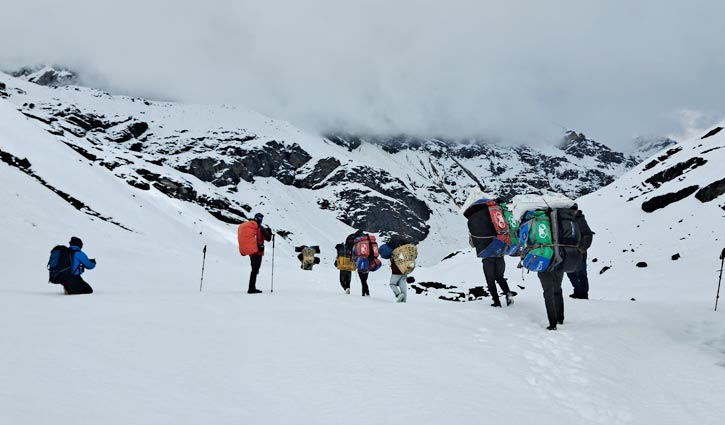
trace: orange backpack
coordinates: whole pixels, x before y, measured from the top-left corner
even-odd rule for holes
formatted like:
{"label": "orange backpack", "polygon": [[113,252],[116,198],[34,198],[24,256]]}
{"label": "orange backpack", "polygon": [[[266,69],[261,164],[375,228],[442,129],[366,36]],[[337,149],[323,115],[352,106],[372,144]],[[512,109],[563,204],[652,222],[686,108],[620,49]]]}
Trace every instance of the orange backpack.
{"label": "orange backpack", "polygon": [[257,222],[253,220],[250,220],[239,225],[238,230],[238,237],[239,251],[242,256],[254,254],[258,252],[257,238],[258,226]]}

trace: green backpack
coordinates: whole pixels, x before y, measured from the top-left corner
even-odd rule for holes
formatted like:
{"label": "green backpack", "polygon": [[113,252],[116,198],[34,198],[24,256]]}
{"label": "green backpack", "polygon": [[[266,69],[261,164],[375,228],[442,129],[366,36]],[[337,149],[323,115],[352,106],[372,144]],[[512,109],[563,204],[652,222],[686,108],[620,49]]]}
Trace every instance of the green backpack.
{"label": "green backpack", "polygon": [[527,212],[524,221],[521,226],[519,236],[522,246],[521,257],[521,264],[529,270],[537,272],[542,272],[548,269],[554,255],[554,251],[552,235],[551,221],[546,211],[538,210]]}

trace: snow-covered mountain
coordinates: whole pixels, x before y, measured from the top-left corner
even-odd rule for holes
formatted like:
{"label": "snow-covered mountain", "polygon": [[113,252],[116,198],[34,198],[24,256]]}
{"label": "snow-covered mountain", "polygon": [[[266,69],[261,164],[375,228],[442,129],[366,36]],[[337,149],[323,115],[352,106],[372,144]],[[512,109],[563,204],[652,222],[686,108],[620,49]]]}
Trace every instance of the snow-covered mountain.
{"label": "snow-covered mountain", "polygon": [[[721,424],[724,410],[725,321],[712,311],[725,232],[725,185],[720,164],[725,160],[725,123],[701,136],[678,143],[626,171],[629,159],[572,132],[562,148],[508,148],[477,143],[453,144],[441,139],[389,144],[381,140],[356,145],[351,135],[321,138],[276,120],[228,105],[216,107],[152,102],[72,86],[48,88],[0,74],[0,316],[3,323],[3,350],[0,350],[0,424],[154,423],[157,424],[240,423],[419,424],[481,422],[528,424]],[[465,221],[455,207],[478,180],[494,191],[516,184],[518,174],[523,191],[537,182],[575,194],[596,234],[589,254],[590,301],[566,300],[566,321],[556,333],[548,331],[537,276],[516,270],[516,258],[507,258],[507,277],[519,294],[511,308],[489,309],[488,302],[440,302],[439,297],[462,300],[483,280],[480,262],[468,247]],[[371,297],[360,297],[360,282],[353,280],[353,295],[346,295],[339,286],[331,248],[352,230],[346,223],[368,223],[381,229],[426,233],[408,304],[395,304],[388,286],[389,265],[369,276]],[[98,267],[84,275],[97,292],[90,296],[62,297],[59,287],[46,284],[48,250],[73,235],[85,240],[84,251],[98,260]],[[265,293],[245,295],[248,259],[239,258],[235,222],[259,210],[277,232],[276,246],[268,246],[258,283]],[[302,272],[293,247],[303,242],[322,246],[322,263]],[[398,213],[405,204],[405,227],[383,228],[375,215],[387,205]],[[569,170],[598,182],[596,187],[554,177]]]}
{"label": "snow-covered mountain", "polygon": [[676,144],[676,141],[668,137],[637,137],[634,142],[635,151],[632,155],[642,161]]}
{"label": "snow-covered mountain", "polygon": [[[406,233],[419,240],[450,238],[450,222],[457,222],[457,211],[471,187],[482,186],[506,199],[518,193],[545,190],[562,191],[575,198],[609,184],[638,161],[570,130],[558,146],[533,147],[496,145],[480,140],[447,140],[442,138],[380,137],[333,133],[324,137],[304,132],[287,123],[233,106],[186,105],[111,95],[98,90],[66,85],[77,79],[72,72],[46,67],[16,71],[17,79],[2,73],[0,96],[66,148],[76,152],[78,160],[105,168],[109,174],[142,192],[160,192],[169,197],[200,205],[222,222],[237,223],[254,208],[274,216],[316,214],[321,210],[347,225],[376,233]],[[274,199],[259,191],[259,180],[273,179],[298,196]],[[280,230],[299,243],[306,243],[297,225]],[[429,250],[435,260],[448,253],[441,247]],[[453,237],[465,241],[465,229],[460,228]],[[295,203],[298,197],[305,198],[302,204]]]}

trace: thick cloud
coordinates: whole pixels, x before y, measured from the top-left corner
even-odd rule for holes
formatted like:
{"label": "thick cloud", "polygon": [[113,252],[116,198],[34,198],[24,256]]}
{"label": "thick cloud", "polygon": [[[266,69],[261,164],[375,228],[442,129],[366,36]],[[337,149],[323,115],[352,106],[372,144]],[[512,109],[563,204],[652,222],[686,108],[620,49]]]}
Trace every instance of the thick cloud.
{"label": "thick cloud", "polygon": [[564,128],[573,128],[621,149],[636,136],[682,134],[694,125],[706,126],[725,116],[725,55],[725,3],[717,0],[687,1],[570,0],[486,2],[478,0],[419,1],[413,0],[313,0],[123,1],[77,0],[68,2],[25,0],[3,3],[0,30],[0,69],[36,63],[58,63],[80,70],[91,83],[100,84],[113,91],[181,101],[238,103],[313,129],[340,128],[378,132],[401,131],[431,135],[459,136],[478,135],[512,142],[552,140]]}

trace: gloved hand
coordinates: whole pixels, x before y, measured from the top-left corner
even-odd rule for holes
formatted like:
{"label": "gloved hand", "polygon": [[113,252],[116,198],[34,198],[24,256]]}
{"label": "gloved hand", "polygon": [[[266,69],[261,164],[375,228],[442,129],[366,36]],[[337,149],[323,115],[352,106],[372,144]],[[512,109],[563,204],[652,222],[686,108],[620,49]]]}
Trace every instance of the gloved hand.
{"label": "gloved hand", "polygon": [[413,276],[409,276],[406,278],[406,282],[409,283],[413,283],[415,282],[415,278]]}
{"label": "gloved hand", "polygon": [[89,259],[90,262],[94,264],[95,264],[97,263],[95,258],[91,258],[93,259]]}

